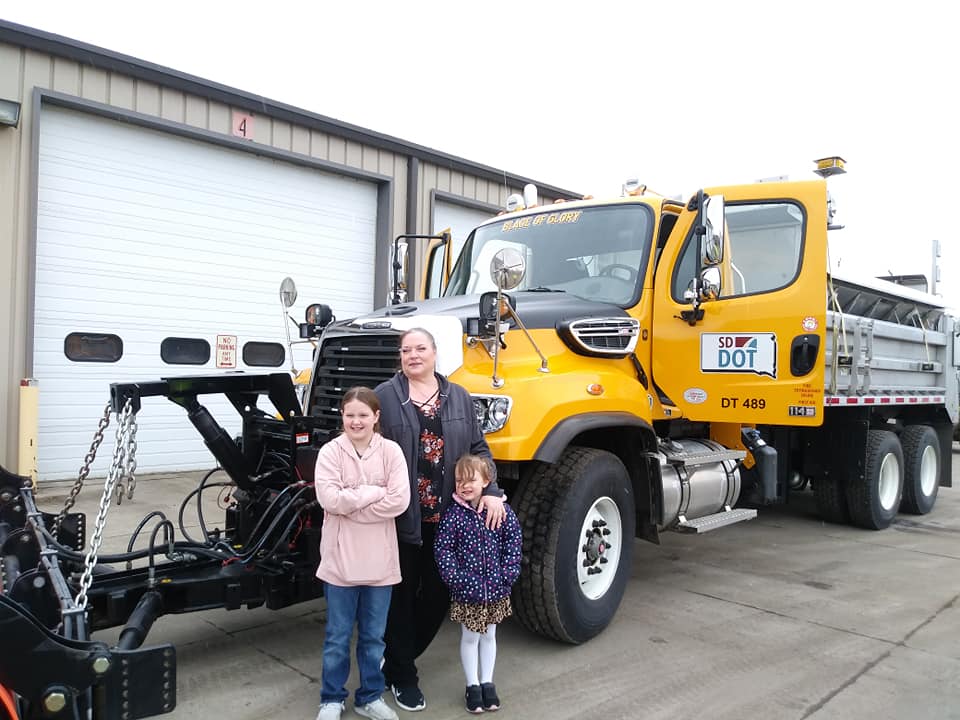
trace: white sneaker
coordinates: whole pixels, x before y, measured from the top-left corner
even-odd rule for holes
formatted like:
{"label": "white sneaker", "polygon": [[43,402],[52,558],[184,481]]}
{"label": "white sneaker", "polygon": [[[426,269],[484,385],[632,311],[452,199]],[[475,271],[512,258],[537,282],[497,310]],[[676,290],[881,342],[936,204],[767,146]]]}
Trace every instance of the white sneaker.
{"label": "white sneaker", "polygon": [[320,705],[318,714],[315,720],[340,720],[343,711],[345,707],[345,702],[327,702]]}
{"label": "white sneaker", "polygon": [[398,720],[398,715],[382,698],[378,698],[362,706],[356,706],[355,710],[359,715],[364,716],[373,720]]}

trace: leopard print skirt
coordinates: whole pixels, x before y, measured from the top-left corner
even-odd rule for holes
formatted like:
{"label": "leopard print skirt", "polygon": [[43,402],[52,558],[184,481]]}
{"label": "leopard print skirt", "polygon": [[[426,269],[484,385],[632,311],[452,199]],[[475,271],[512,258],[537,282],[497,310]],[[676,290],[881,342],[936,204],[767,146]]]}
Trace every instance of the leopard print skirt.
{"label": "leopard print skirt", "polygon": [[486,604],[472,604],[455,601],[451,602],[450,613],[450,620],[460,623],[470,630],[478,633],[485,633],[488,625],[500,623],[512,614],[512,608],[509,596]]}

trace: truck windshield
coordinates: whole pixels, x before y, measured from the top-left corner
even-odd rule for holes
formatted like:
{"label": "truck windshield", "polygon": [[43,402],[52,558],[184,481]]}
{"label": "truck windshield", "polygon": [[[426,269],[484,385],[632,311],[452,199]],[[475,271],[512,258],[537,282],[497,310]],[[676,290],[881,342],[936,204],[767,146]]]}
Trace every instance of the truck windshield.
{"label": "truck windshield", "polygon": [[501,248],[516,248],[526,258],[526,276],[517,291],[563,291],[586,299],[626,306],[634,303],[639,292],[640,280],[650,247],[652,212],[648,206],[638,203],[571,209],[552,208],[540,213],[511,218],[506,216],[500,221],[477,228],[468,239],[453,268],[445,296],[464,295],[496,290],[489,271],[491,259]]}

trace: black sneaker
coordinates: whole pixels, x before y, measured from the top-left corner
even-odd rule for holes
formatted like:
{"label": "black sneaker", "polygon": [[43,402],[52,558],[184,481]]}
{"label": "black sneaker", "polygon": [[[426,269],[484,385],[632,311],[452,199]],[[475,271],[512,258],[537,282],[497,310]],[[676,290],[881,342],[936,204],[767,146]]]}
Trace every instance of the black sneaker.
{"label": "black sneaker", "polygon": [[466,686],[465,693],[465,705],[468,712],[477,714],[484,711],[481,686],[477,685]]}
{"label": "black sneaker", "polygon": [[391,685],[392,692],[398,707],[406,711],[415,712],[423,710],[426,706],[426,702],[424,696],[417,685],[413,685],[405,686]]}
{"label": "black sneaker", "polygon": [[492,683],[482,683],[480,687],[482,696],[483,709],[487,711],[496,711],[500,709],[500,700],[497,694],[495,685]]}

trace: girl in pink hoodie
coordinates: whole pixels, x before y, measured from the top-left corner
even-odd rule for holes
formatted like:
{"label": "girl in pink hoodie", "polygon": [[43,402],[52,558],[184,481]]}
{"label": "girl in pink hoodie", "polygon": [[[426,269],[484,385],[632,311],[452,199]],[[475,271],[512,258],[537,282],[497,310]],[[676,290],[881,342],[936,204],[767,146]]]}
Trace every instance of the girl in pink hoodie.
{"label": "girl in pink hoodie", "polygon": [[318,453],[315,475],[316,497],[324,512],[317,577],[325,583],[327,618],[323,657],[321,702],[317,720],[339,720],[348,694],[345,687],[350,668],[350,642],[355,626],[358,634],[356,655],[361,683],[355,694],[355,711],[374,720],[396,720],[397,715],[381,698],[385,685],[380,663],[385,648],[383,638],[393,585],[401,581],[395,518],[407,508],[410,500],[410,487],[406,463],[400,446],[379,434],[380,405],[376,394],[367,387],[353,387],[342,398],[343,433],[323,446]]}

